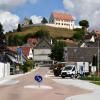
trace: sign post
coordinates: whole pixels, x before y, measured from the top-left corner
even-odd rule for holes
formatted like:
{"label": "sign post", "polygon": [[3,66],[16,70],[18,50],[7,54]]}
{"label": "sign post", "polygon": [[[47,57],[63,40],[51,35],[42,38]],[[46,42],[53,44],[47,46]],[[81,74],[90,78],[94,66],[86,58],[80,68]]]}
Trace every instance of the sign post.
{"label": "sign post", "polygon": [[40,88],[40,83],[41,83],[43,79],[41,75],[37,75],[34,77],[35,81],[37,81]]}

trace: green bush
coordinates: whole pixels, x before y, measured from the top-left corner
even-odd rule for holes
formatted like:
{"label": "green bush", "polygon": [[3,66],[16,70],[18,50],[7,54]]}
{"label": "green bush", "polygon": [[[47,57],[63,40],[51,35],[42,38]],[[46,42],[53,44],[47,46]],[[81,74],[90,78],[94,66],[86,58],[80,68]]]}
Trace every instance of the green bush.
{"label": "green bush", "polygon": [[29,71],[33,68],[33,64],[34,65],[32,60],[27,60],[24,65],[21,66],[21,69],[24,73]]}
{"label": "green bush", "polygon": [[90,82],[97,85],[100,85],[100,82],[98,81],[95,82],[95,81]]}
{"label": "green bush", "polygon": [[100,81],[100,77],[94,76],[90,76],[92,77],[82,77],[81,80],[85,80],[94,81]]}

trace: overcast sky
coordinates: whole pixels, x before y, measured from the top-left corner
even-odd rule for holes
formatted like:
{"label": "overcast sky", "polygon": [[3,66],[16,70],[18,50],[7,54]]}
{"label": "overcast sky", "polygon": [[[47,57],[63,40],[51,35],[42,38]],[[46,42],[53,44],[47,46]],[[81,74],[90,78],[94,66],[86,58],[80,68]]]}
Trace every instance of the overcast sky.
{"label": "overcast sky", "polygon": [[99,29],[100,23],[99,16],[100,18],[100,0],[0,0],[0,21],[3,25],[4,26],[4,30],[7,31],[11,30],[16,29],[17,26],[20,21],[24,19],[24,17],[26,17],[31,18],[34,22],[35,23],[40,23],[42,18],[45,17],[48,19],[49,17],[51,12],[56,11],[64,11],[69,13],[75,16],[77,20],[80,20],[85,19],[89,21],[90,25],[90,27]]}

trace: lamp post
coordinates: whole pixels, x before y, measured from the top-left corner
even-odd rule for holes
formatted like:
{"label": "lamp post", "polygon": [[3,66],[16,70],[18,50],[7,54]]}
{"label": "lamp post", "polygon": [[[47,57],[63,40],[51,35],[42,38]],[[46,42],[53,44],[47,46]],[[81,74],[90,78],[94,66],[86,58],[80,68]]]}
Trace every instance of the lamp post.
{"label": "lamp post", "polygon": [[78,48],[75,48],[74,50],[76,62],[78,61],[77,58],[77,52]]}
{"label": "lamp post", "polygon": [[97,67],[97,74],[99,77],[99,36],[98,38],[98,56]]}
{"label": "lamp post", "polygon": [[33,59],[33,63],[32,67],[34,68],[35,65],[34,60],[34,48],[32,48],[32,52],[33,56],[32,61]]}
{"label": "lamp post", "polygon": [[64,48],[65,52],[64,50],[64,60],[67,61],[68,64],[68,48]]}
{"label": "lamp post", "polygon": [[85,77],[85,58],[86,57],[82,56],[81,59],[83,62],[83,74]]}
{"label": "lamp post", "polygon": [[4,51],[4,68],[3,75],[3,79],[5,76],[5,49]]}
{"label": "lamp post", "polygon": [[6,57],[5,59],[6,55],[6,42],[7,41],[3,40],[4,50],[3,52],[4,56],[3,54],[4,58],[4,68],[3,77],[5,77],[5,69]]}

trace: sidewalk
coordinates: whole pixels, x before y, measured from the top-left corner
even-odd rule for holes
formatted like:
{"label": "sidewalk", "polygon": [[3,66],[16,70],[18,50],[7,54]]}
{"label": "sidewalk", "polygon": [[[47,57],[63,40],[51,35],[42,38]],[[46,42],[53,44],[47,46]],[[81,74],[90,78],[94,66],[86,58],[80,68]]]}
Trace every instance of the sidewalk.
{"label": "sidewalk", "polygon": [[12,80],[21,76],[23,76],[29,74],[32,72],[33,72],[39,69],[39,67],[38,67],[34,69],[29,72],[20,74],[10,75],[4,78],[0,78],[0,85],[6,85],[15,84],[19,82],[20,81],[14,80]]}
{"label": "sidewalk", "polygon": [[66,85],[70,85],[84,89],[85,89],[89,90],[94,92],[91,93],[85,94],[74,96],[68,97],[64,100],[100,100],[100,86],[93,84],[87,81],[80,80],[74,79],[52,79],[58,83]]}

